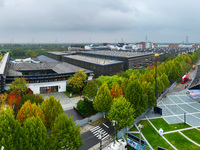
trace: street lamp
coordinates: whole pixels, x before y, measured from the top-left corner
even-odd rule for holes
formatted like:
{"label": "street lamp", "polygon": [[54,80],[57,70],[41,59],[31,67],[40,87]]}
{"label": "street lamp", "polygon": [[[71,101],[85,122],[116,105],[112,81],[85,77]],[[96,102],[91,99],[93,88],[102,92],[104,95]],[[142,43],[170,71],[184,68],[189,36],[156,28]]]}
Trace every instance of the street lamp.
{"label": "street lamp", "polygon": [[114,146],[115,144],[116,132],[115,134],[116,130],[115,128],[117,127],[115,127],[117,123],[117,121],[113,120],[112,121],[112,122],[114,126],[114,134],[115,132],[114,139]]}
{"label": "street lamp", "polygon": [[138,126],[140,133],[140,150],[141,150],[141,128],[143,128],[143,125],[139,124]]}
{"label": "street lamp", "polygon": [[102,150],[102,131],[99,131],[99,138],[97,139],[100,139],[100,150]]}
{"label": "street lamp", "polygon": [[156,107],[157,105],[157,57],[160,55],[156,53],[154,56],[155,56],[155,89],[156,103]]}

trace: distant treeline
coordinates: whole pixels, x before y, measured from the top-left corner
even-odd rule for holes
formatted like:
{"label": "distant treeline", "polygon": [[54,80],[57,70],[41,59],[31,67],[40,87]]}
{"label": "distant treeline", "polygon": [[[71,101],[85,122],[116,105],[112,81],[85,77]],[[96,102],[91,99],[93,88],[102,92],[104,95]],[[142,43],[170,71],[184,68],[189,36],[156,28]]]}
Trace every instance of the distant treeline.
{"label": "distant treeline", "polygon": [[1,45],[0,48],[1,53],[9,52],[10,53],[12,57],[36,57],[40,55],[45,55],[47,51],[67,51],[68,49],[68,45],[64,44],[39,44],[35,45],[29,44],[3,44],[5,45]]}

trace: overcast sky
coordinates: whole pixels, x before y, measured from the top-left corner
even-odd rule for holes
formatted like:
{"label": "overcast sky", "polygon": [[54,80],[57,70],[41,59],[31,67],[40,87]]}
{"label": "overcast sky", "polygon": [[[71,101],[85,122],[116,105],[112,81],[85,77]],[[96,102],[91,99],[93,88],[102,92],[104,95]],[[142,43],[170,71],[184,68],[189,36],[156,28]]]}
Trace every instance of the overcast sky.
{"label": "overcast sky", "polygon": [[147,36],[147,40],[155,43],[162,42],[186,42],[186,34],[189,38],[189,42],[196,42],[200,43],[200,8],[199,10],[200,0],[0,0],[0,43],[33,43],[42,43],[81,42],[122,42],[136,42],[145,41],[145,37]]}

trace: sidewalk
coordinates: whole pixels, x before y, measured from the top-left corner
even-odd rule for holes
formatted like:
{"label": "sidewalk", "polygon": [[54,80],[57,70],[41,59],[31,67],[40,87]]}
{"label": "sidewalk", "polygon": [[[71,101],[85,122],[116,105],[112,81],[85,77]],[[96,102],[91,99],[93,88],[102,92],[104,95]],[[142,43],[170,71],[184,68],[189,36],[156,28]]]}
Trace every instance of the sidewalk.
{"label": "sidewalk", "polygon": [[40,94],[42,95],[44,99],[48,97],[53,96],[58,100],[60,100],[60,102],[62,106],[64,111],[72,109],[74,106],[75,108],[77,103],[80,99],[79,95],[78,97],[71,98],[67,97],[64,93],[60,92],[56,92],[54,93],[50,93]]}

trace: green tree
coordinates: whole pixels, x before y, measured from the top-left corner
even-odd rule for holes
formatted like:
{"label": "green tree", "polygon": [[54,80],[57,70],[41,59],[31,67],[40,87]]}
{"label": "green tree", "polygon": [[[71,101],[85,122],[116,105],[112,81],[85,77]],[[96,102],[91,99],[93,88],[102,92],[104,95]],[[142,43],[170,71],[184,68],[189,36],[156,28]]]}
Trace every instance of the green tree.
{"label": "green tree", "polygon": [[48,97],[43,101],[42,106],[42,112],[43,112],[45,116],[46,126],[47,128],[51,128],[54,123],[54,122],[56,118],[59,114],[63,113],[63,109],[61,105],[59,100],[58,100],[52,96],[51,95],[48,99]]}
{"label": "green tree", "polygon": [[111,123],[113,119],[114,120],[118,122],[116,125],[116,129],[118,130],[119,129],[125,128],[124,127],[132,125],[134,120],[134,110],[131,105],[131,103],[126,100],[126,99],[121,96],[122,97],[116,98],[113,100],[113,104],[112,105],[108,115],[108,119],[109,119]]}
{"label": "green tree", "polygon": [[134,108],[136,117],[140,115],[140,114],[146,110],[147,106],[146,96],[144,96],[144,91],[139,81],[140,80],[135,80],[131,82],[130,82],[127,87],[126,89],[125,98],[131,103],[133,108]]}
{"label": "green tree", "polygon": [[[157,77],[157,93],[160,93],[164,91],[164,85],[161,79],[161,77]],[[154,88],[155,86],[155,81],[154,83]]]}
{"label": "green tree", "polygon": [[26,57],[30,57],[30,54],[31,50],[29,49],[30,50],[26,51],[25,55]]}
{"label": "green tree", "polygon": [[94,113],[95,112],[92,101],[88,100],[85,98],[83,99],[85,100],[79,100],[77,104],[77,108],[78,110],[82,115],[86,117],[92,113]]}
{"label": "green tree", "polygon": [[129,79],[129,82],[131,82],[138,79],[138,76],[133,73],[132,74]]}
{"label": "green tree", "polygon": [[87,75],[82,71],[84,70],[78,70],[80,71],[76,71],[76,73],[68,79],[68,84],[67,86],[71,87],[73,92],[76,93],[80,93],[83,89],[85,86],[87,82]]}
{"label": "green tree", "polygon": [[173,64],[171,68],[170,69],[169,74],[169,78],[173,80],[176,80],[180,77],[179,74],[177,67]]}
{"label": "green tree", "polygon": [[164,73],[163,73],[160,78],[160,79],[163,83],[164,87],[164,89],[167,89],[169,86],[170,82],[167,75]]}
{"label": "green tree", "polygon": [[52,144],[53,149],[65,149],[72,150],[79,149],[83,144],[83,142],[81,140],[81,131],[79,125],[76,125],[75,122],[72,121],[72,116],[68,117],[66,114],[62,113],[56,119],[54,125],[52,129],[52,133],[51,137],[53,145]]}
{"label": "green tree", "polygon": [[10,114],[11,116],[14,115],[14,112],[12,108],[7,105],[6,108],[6,109],[2,106],[0,109],[0,115],[2,115],[6,113]]}
{"label": "green tree", "polygon": [[151,85],[151,83],[148,83],[146,87],[146,93],[148,97],[148,101],[147,106],[149,109],[151,106],[155,106],[156,103],[155,90]]}
{"label": "green tree", "polygon": [[122,81],[121,86],[123,94],[124,96],[125,94],[126,88],[128,84],[129,80],[128,78],[123,78]]}
{"label": "green tree", "polygon": [[93,102],[94,109],[99,112],[105,112],[109,111],[110,108],[112,103],[112,97],[109,90],[106,82],[103,83],[103,84],[97,92],[97,94]]}
{"label": "green tree", "polygon": [[12,91],[17,90],[19,93],[20,91],[21,96],[25,95],[28,89],[27,83],[25,79],[23,78],[15,78],[13,82],[12,80],[12,85],[11,83],[10,87]]}
{"label": "green tree", "polygon": [[174,61],[174,64],[178,70],[178,76],[181,77],[181,76],[184,72],[181,64],[183,62]]}
{"label": "green tree", "polygon": [[0,114],[0,147],[4,146],[5,150],[16,150],[23,149],[23,132],[20,123],[16,120],[15,120],[13,115],[6,111],[3,111],[5,112]]}
{"label": "green tree", "polygon": [[37,116],[35,119],[35,117],[27,118],[24,124],[23,130],[24,142],[23,140],[24,145],[24,149],[35,150],[40,150],[49,149],[50,143],[50,141],[48,133],[45,126],[44,125],[41,119]]}
{"label": "green tree", "polygon": [[116,75],[112,75],[114,76],[101,76],[96,79],[101,83],[101,86],[105,81],[107,84],[109,89],[111,89],[113,84],[115,83],[113,82],[117,82],[120,87],[121,85],[121,83],[123,78]]}
{"label": "green tree", "polygon": [[91,100],[92,101],[95,97],[99,88],[100,88],[101,83],[97,80],[93,80],[93,81],[88,82],[86,86],[85,86],[83,90],[84,96],[85,97],[89,100]]}

